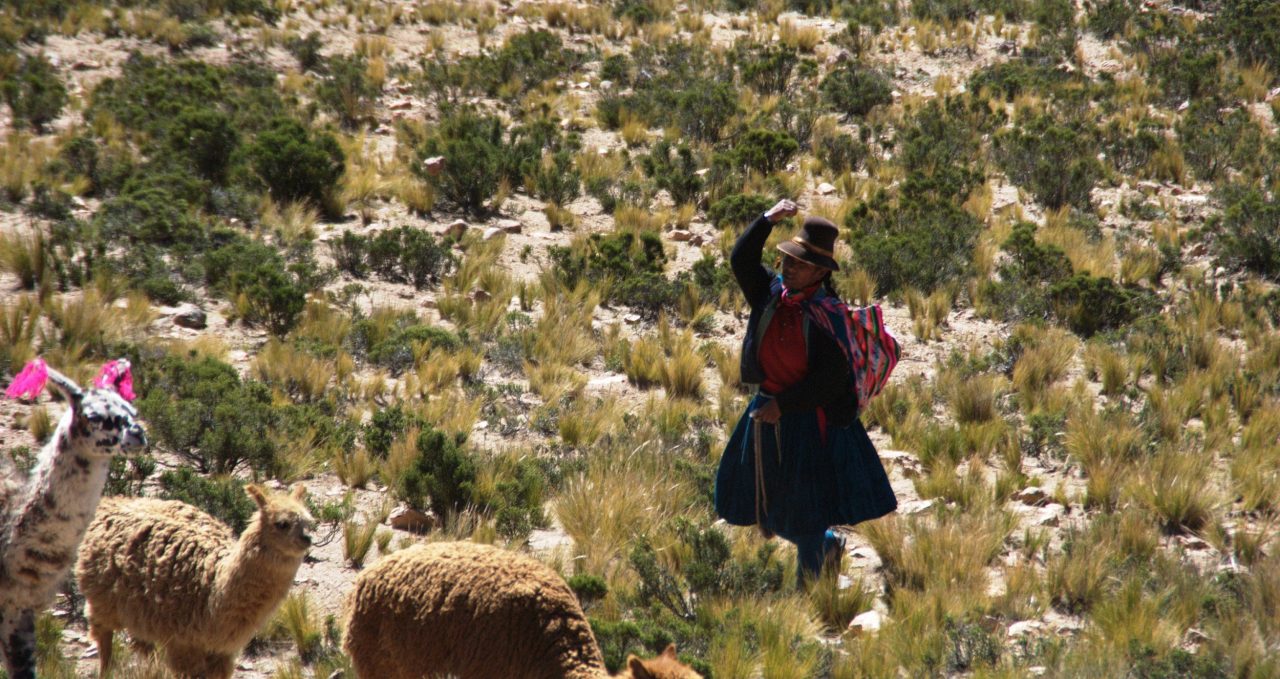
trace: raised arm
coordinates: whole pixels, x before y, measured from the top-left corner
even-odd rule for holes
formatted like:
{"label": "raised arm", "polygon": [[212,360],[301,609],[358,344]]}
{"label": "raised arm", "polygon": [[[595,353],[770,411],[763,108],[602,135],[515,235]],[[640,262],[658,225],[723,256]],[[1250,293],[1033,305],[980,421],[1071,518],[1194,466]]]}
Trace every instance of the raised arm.
{"label": "raised arm", "polygon": [[798,208],[794,202],[785,199],[780,201],[754,221],[739,238],[735,244],[730,256],[731,269],[749,304],[753,307],[766,297],[772,276],[769,270],[762,265],[762,254],[764,246],[776,222],[796,214]]}

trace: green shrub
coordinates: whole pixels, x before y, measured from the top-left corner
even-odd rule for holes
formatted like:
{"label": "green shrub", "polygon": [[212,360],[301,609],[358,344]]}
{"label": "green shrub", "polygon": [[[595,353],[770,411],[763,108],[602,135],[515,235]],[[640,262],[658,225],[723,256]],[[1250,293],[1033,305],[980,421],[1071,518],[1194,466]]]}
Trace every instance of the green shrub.
{"label": "green shrub", "polygon": [[740,72],[743,82],[762,94],[778,94],[784,91],[799,59],[792,50],[773,46],[762,46],[753,51],[745,53],[741,56]]}
{"label": "green shrub", "polygon": [[703,185],[703,179],[696,174],[698,168],[691,149],[686,144],[674,145],[664,139],[655,144],[651,153],[640,158],[641,167],[658,188],[667,190],[675,204],[698,204]]}
{"label": "green shrub", "polygon": [[822,81],[820,89],[832,107],[847,118],[864,116],[877,106],[892,103],[890,80],[880,72],[855,64],[845,64],[830,72]]}
{"label": "green shrub", "polygon": [[1248,63],[1268,63],[1273,71],[1280,69],[1280,6],[1268,0],[1225,0],[1212,18],[1210,31],[1217,36],[1228,41],[1241,61]]}
{"label": "green shrub", "polygon": [[345,157],[335,138],[324,132],[312,134],[298,121],[285,117],[279,117],[274,120],[268,129],[261,133],[248,148],[248,155],[254,170],[269,189],[273,198],[279,201],[309,200],[318,207],[329,208],[329,200],[344,172]]}
{"label": "green shrub", "polygon": [[315,71],[323,67],[324,61],[321,51],[323,45],[321,33],[315,31],[310,31],[305,38],[292,37],[286,43],[286,49],[298,60],[300,71]]}
{"label": "green shrub", "polygon": [[999,280],[985,282],[982,289],[989,306],[1004,320],[1009,321],[1047,317],[1049,312],[1048,287],[1071,275],[1072,267],[1065,254],[1056,246],[1038,244],[1035,239],[1035,224],[1026,221],[1015,224],[1010,235],[1001,246],[1009,256],[998,268]]}
{"label": "green shrub", "polygon": [[416,443],[418,454],[413,464],[401,478],[394,480],[397,495],[410,506],[421,509],[431,509],[437,516],[446,517],[461,511],[471,504],[476,476],[476,464],[471,453],[464,448],[465,436],[460,434],[453,436],[426,426],[419,434]]}
{"label": "green shrub", "polygon": [[1135,11],[1135,3],[1131,0],[1102,0],[1093,7],[1088,13],[1088,24],[1089,30],[1102,40],[1108,40],[1124,35],[1127,27]]}
{"label": "green shrub", "polygon": [[526,540],[533,528],[547,526],[547,521],[542,508],[546,480],[537,463],[531,458],[521,458],[512,469],[503,470],[498,476],[500,480],[496,483],[493,496],[487,496],[477,493],[471,502],[486,512],[492,512],[498,534],[507,540],[520,541]]}
{"label": "green shrub", "polygon": [[326,75],[316,89],[316,98],[326,108],[337,115],[340,123],[345,128],[354,129],[372,117],[380,89],[368,76],[366,59],[360,55],[335,55],[327,60]]}
{"label": "green shrub", "polygon": [[619,232],[610,234],[591,234],[581,252],[563,247],[549,247],[548,251],[558,276],[571,286],[581,279],[596,281],[608,279],[612,281],[609,298],[610,302],[631,306],[634,310],[652,317],[662,310],[674,308],[679,290],[662,275],[667,259],[661,239],[654,233]]}
{"label": "green shrub", "polygon": [[761,215],[766,210],[773,205],[773,201],[766,196],[755,194],[743,194],[739,193],[727,196],[715,202],[708,211],[708,219],[718,228],[744,228]]}
{"label": "green shrub", "polygon": [[181,466],[175,470],[163,472],[159,478],[160,498],[180,501],[201,509],[226,524],[238,535],[247,527],[249,521],[257,510],[257,504],[244,492],[244,482],[230,476],[204,477],[188,466]]}
{"label": "green shrub", "polygon": [[1102,175],[1102,167],[1097,158],[1097,143],[1095,130],[1083,123],[1061,124],[1048,115],[1041,115],[1023,126],[998,134],[995,140],[995,154],[1011,181],[1029,189],[1041,204],[1050,209],[1057,209],[1067,205],[1085,208],[1089,206],[1091,189]]}
{"label": "green shrub", "polygon": [[282,336],[292,329],[305,306],[307,288],[298,272],[307,267],[307,261],[291,266],[272,248],[237,235],[227,243],[205,254],[203,261],[206,284],[231,298],[244,293],[250,304],[245,320],[252,323],[264,323],[276,336]]}
{"label": "green shrub", "polygon": [[398,374],[414,365],[413,343],[425,343],[433,347],[455,350],[461,346],[461,340],[453,333],[445,329],[418,323],[416,318],[410,316],[401,319],[385,337],[373,337],[375,324],[367,319],[354,323],[349,340],[354,354],[365,358],[372,363],[385,367]]}
{"label": "green shrub", "polygon": [[159,444],[193,465],[202,473],[230,474],[244,463],[256,471],[269,471],[274,465],[275,448],[268,434],[274,416],[270,389],[261,383],[253,381],[242,382],[234,367],[210,357],[195,360],[170,356],[139,371],[139,410],[147,422],[149,432]]}
{"label": "green shrub", "polygon": [[183,111],[174,121],[168,132],[168,146],[174,155],[189,162],[200,176],[221,184],[225,179],[231,160],[240,143],[240,137],[229,116],[216,109],[191,107]]}
{"label": "green shrub", "polygon": [[14,74],[0,84],[0,91],[11,110],[14,120],[31,126],[38,132],[44,132],[47,125],[59,116],[68,99],[66,88],[58,72],[43,54],[25,58]]}
{"label": "green shrub", "polygon": [[121,194],[106,201],[94,216],[93,223],[103,238],[110,242],[165,246],[183,245],[189,248],[199,248],[207,239],[204,226],[193,214],[192,206],[165,188],[155,187],[130,188]]}
{"label": "green shrub", "polygon": [[628,19],[636,24],[647,24],[658,20],[664,17],[665,13],[656,8],[650,0],[612,0],[613,14],[617,19]]}
{"label": "green shrub", "polygon": [[1280,281],[1280,203],[1273,197],[1269,198],[1256,187],[1229,184],[1219,189],[1218,194],[1223,206],[1222,213],[1211,219],[1206,230],[1216,235],[1214,246],[1217,261],[1220,265],[1236,271],[1246,270],[1274,281]]}
{"label": "green shrub", "polygon": [[374,457],[378,459],[386,459],[392,444],[396,438],[405,432],[412,422],[415,426],[421,426],[420,422],[406,413],[399,402],[389,407],[378,409],[371,417],[369,422],[363,426],[363,439],[366,450]]}
{"label": "green shrub", "polygon": [[1098,332],[1122,327],[1132,322],[1140,316],[1158,310],[1159,306],[1154,294],[1148,291],[1120,287],[1109,277],[1096,277],[1083,273],[1076,274],[1051,286],[1048,295],[1056,316],[1074,332],[1087,338]]}
{"label": "green shrub", "polygon": [[420,290],[433,284],[456,265],[456,258],[445,244],[439,242],[428,232],[408,226],[400,226],[380,232],[367,242],[367,261],[370,269],[385,280],[410,283]]}
{"label": "green shrub", "polygon": [[976,93],[987,92],[1000,95],[1006,100],[1011,100],[1025,92],[1057,92],[1066,84],[1074,80],[1073,76],[1049,65],[1025,58],[1018,58],[998,62],[974,72],[968,82],[968,89]]}
{"label": "green shrub", "polygon": [[1214,181],[1220,178],[1231,168],[1255,175],[1261,172],[1259,150],[1263,145],[1264,133],[1246,108],[1237,108],[1224,115],[1220,110],[1220,103],[1212,98],[1193,102],[1176,128],[1185,157],[1199,180]]}
{"label": "green shrub", "polygon": [[869,153],[868,146],[851,135],[846,133],[840,133],[825,139],[816,149],[818,157],[829,171],[836,174],[858,170],[862,167]]}
{"label": "green shrub", "polygon": [[783,168],[786,164],[799,150],[799,143],[786,133],[767,129],[756,128],[749,131],[738,142],[732,150],[732,157],[738,166],[764,173],[771,173]]}
{"label": "green shrub", "polygon": [[357,278],[364,278],[368,272],[368,265],[366,259],[369,246],[369,239],[345,229],[340,238],[328,241],[328,247],[338,270]]}
{"label": "green shrub", "polygon": [[82,134],[70,139],[59,151],[59,160],[68,179],[83,177],[89,180],[88,195],[99,196],[119,190],[133,170],[133,162],[126,149],[103,152],[92,137]]}
{"label": "green shrub", "polygon": [[699,82],[692,84],[678,95],[676,103],[676,123],[685,134],[697,140],[714,143],[719,141],[724,127],[739,110],[736,92],[730,83],[723,82]]}
{"label": "green shrub", "polygon": [[1165,144],[1163,133],[1164,127],[1158,122],[1149,118],[1144,118],[1137,123],[1137,130],[1131,130],[1114,121],[1107,126],[1103,133],[1103,144],[1107,157],[1118,171],[1128,174],[1137,173],[1145,169],[1155,155]]}
{"label": "green shrub", "polygon": [[578,197],[581,189],[580,178],[569,150],[562,150],[555,153],[545,155],[541,162],[531,159],[525,163],[524,175],[527,184],[532,187],[534,195],[540,199],[558,205],[563,205]]}
{"label": "green shrub", "polygon": [[974,217],[951,202],[930,197],[914,198],[903,196],[903,203],[895,208],[882,196],[851,211],[845,221],[849,241],[857,255],[857,263],[876,280],[878,293],[887,294],[910,287],[929,293],[958,279],[967,271],[977,234],[982,226]]}
{"label": "green shrub", "polygon": [[443,199],[462,209],[476,215],[485,214],[485,203],[496,191],[501,178],[504,149],[501,120],[485,117],[469,111],[463,111],[444,117],[437,128],[437,136],[428,140],[419,153],[420,159],[441,155],[448,159],[445,169],[437,178],[426,175],[421,163],[415,163],[415,170],[437,186]]}
{"label": "green shrub", "polygon": [[1211,97],[1222,89],[1221,65],[1223,57],[1220,49],[1188,36],[1173,45],[1161,45],[1151,49],[1149,72],[1159,84],[1157,91],[1166,105],[1177,106],[1185,101],[1194,101]]}
{"label": "green shrub", "polygon": [[935,199],[961,202],[984,179],[975,162],[980,156],[982,130],[965,109],[962,99],[952,98],[945,101],[932,100],[905,124],[899,135],[900,161],[908,173],[902,184],[902,193],[908,200],[928,195]]}

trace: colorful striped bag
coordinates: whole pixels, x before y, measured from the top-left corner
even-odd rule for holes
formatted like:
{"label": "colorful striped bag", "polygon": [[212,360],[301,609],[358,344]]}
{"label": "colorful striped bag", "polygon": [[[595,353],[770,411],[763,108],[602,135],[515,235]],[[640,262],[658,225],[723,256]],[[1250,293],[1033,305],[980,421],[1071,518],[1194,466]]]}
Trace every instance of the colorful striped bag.
{"label": "colorful striped bag", "polygon": [[802,303],[808,318],[837,342],[851,366],[858,411],[865,409],[866,404],[883,389],[900,357],[900,346],[885,326],[880,305],[852,308],[834,296],[821,296]]}

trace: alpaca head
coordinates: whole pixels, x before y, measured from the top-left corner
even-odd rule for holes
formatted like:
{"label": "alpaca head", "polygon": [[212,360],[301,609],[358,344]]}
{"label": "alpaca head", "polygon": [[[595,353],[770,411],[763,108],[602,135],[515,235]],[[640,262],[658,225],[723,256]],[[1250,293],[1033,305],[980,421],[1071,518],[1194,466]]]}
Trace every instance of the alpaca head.
{"label": "alpaca head", "polygon": [[[137,421],[138,413],[125,397],[133,395],[130,387],[112,382],[95,381],[98,386],[85,390],[68,377],[52,369],[47,369],[48,384],[61,393],[70,406],[71,421],[68,435],[72,443],[81,446],[83,451],[91,456],[106,457],[134,452],[146,447],[147,441],[144,429]],[[122,369],[123,376],[128,374],[128,362],[121,359]]]}
{"label": "alpaca head", "polygon": [[266,494],[260,486],[250,484],[244,489],[259,507],[258,519],[260,539],[269,550],[291,557],[299,558],[306,553],[312,544],[311,531],[314,526],[314,520],[303,501],[306,494],[305,487],[300,484],[295,485],[289,494]]}
{"label": "alpaca head", "polygon": [[633,655],[627,657],[627,665],[633,679],[702,679],[701,675],[677,659],[676,648],[674,644],[669,644],[659,657],[647,660],[643,660]]}

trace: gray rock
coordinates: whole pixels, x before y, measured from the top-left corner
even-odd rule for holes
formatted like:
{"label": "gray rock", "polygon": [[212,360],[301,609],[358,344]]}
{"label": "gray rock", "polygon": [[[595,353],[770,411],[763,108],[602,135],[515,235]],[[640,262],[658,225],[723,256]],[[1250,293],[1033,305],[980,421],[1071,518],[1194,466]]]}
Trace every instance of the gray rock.
{"label": "gray rock", "polygon": [[173,314],[173,321],[176,326],[198,330],[207,328],[207,316],[205,312],[192,305],[183,305]]}

